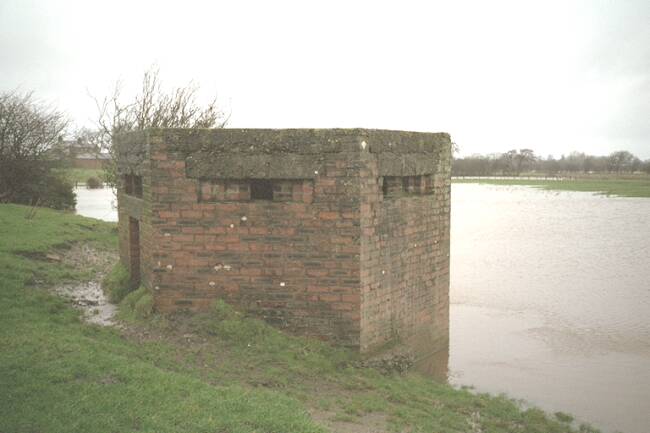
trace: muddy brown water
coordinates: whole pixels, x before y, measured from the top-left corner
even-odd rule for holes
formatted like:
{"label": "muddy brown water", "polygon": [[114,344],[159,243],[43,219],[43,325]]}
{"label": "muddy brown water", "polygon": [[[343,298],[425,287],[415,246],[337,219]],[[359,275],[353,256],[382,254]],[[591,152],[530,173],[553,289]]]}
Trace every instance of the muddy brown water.
{"label": "muddy brown water", "polygon": [[[588,422],[608,432],[650,433],[650,198],[617,198],[579,192],[548,192],[528,187],[455,184],[452,188],[450,351],[440,352],[421,363],[421,369],[436,377],[443,377],[455,386],[468,385],[482,392],[505,393],[514,398],[523,399],[550,412],[561,411],[574,414],[580,422]],[[117,219],[116,211],[111,208],[112,190],[78,190],[78,214],[113,221]]]}
{"label": "muddy brown water", "polygon": [[650,198],[616,198],[580,192],[549,192],[528,187],[455,184],[452,191],[451,312],[448,381],[457,385],[474,385],[478,391],[500,392],[526,400],[549,411],[565,411],[604,430],[637,433],[650,433]]}

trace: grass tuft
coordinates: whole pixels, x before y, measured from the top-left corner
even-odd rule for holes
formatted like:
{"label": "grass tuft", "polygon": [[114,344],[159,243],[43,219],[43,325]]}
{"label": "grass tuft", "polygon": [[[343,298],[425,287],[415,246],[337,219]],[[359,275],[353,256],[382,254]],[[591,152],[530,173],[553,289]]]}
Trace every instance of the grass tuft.
{"label": "grass tuft", "polygon": [[108,297],[109,301],[115,304],[119,303],[134,289],[128,269],[121,263],[119,261],[102,280],[101,285],[104,294]]}
{"label": "grass tuft", "polygon": [[561,412],[559,411],[554,413],[555,417],[561,422],[566,423],[571,423],[574,421],[574,417],[572,415]]}
{"label": "grass tuft", "polygon": [[257,319],[248,317],[235,310],[229,305],[222,300],[217,300],[213,305],[211,314],[206,323],[206,329],[210,334],[215,335],[224,340],[237,344],[243,344],[248,345],[259,343],[261,339],[268,337],[273,338],[274,329]]}
{"label": "grass tuft", "polygon": [[140,298],[136,303],[134,307],[134,313],[137,318],[145,319],[151,316],[153,312],[153,298],[151,294],[147,293],[140,297]]}
{"label": "grass tuft", "polygon": [[153,297],[147,288],[141,286],[136,290],[129,293],[120,303],[120,317],[122,320],[131,321],[146,319],[152,316],[154,309],[154,304]]}

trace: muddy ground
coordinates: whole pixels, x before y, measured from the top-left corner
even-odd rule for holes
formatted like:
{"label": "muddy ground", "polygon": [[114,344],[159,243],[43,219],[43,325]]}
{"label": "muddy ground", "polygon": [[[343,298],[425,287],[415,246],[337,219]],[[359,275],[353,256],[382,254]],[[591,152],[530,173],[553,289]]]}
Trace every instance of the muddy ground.
{"label": "muddy ground", "polygon": [[62,265],[66,265],[78,270],[84,270],[91,269],[96,271],[92,280],[61,284],[54,287],[53,292],[69,300],[74,306],[82,311],[84,319],[88,322],[104,326],[116,325],[115,316],[117,309],[116,305],[109,303],[101,288],[101,280],[118,260],[116,253],[98,250],[86,244],[74,244],[70,249],[54,254],[47,255],[50,261],[60,261]]}

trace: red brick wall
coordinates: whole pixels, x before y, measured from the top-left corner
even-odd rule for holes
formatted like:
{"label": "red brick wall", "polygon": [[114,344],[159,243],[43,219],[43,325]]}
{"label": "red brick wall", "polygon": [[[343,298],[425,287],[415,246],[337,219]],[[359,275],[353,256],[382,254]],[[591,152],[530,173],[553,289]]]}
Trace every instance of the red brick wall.
{"label": "red brick wall", "polygon": [[[119,191],[120,241],[122,260],[129,263],[128,216],[140,220],[143,283],[152,290],[157,310],[165,312],[180,309],[205,310],[219,297],[292,332],[327,339],[368,351],[395,339],[410,340],[425,335],[429,342],[446,338],[448,331],[449,197],[449,135],[357,130],[154,130],[120,136],[116,141],[121,152],[117,168],[122,175],[143,176],[143,199]],[[252,196],[261,195],[273,200],[251,200]],[[388,182],[384,197],[383,179]]]}
{"label": "red brick wall", "polygon": [[[397,149],[383,149],[364,154],[361,176],[361,229],[363,234],[361,253],[362,304],[361,315],[361,351],[371,351],[391,342],[402,342],[424,351],[434,351],[448,340],[449,302],[449,258],[450,156],[448,136],[440,136],[439,141],[433,140],[428,151],[417,153],[417,161],[429,160],[428,167],[408,166],[408,153],[402,159],[403,164],[382,165],[378,152],[394,152],[399,160],[400,154]],[[372,145],[372,136],[367,141]]]}
{"label": "red brick wall", "polygon": [[152,212],[155,279],[154,285],[156,308],[161,311],[172,311],[180,307],[194,310],[207,309],[214,299],[222,298],[279,326],[304,335],[311,335],[337,341],[347,345],[359,346],[359,251],[360,247],[358,179],[350,178],[348,170],[358,159],[358,155],[345,152],[328,153],[318,156],[320,169],[308,179],[265,178],[273,184],[273,201],[250,201],[250,182],[245,179],[189,179],[186,172],[187,152],[174,150],[162,141],[151,146],[152,169],[151,200],[156,204]]}

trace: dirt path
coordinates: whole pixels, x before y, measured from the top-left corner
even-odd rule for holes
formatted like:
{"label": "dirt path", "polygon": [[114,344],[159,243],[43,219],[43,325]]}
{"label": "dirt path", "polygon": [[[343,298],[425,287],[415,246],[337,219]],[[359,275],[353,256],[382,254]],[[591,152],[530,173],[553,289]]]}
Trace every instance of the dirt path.
{"label": "dirt path", "polygon": [[52,289],[55,293],[71,301],[75,307],[82,311],[84,318],[87,322],[105,326],[115,326],[114,317],[117,311],[117,306],[109,303],[101,288],[100,282],[106,273],[117,260],[117,254],[110,252],[97,250],[86,244],[76,244],[71,248],[58,255],[52,255],[48,257],[78,270],[92,270],[93,277],[90,281],[61,284]]}

